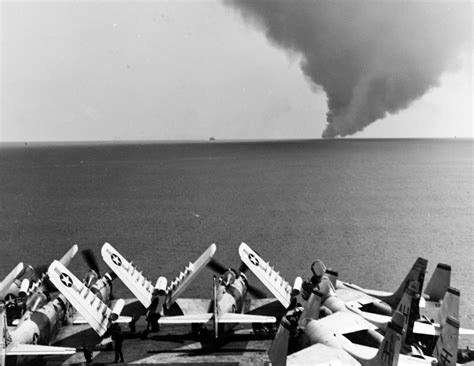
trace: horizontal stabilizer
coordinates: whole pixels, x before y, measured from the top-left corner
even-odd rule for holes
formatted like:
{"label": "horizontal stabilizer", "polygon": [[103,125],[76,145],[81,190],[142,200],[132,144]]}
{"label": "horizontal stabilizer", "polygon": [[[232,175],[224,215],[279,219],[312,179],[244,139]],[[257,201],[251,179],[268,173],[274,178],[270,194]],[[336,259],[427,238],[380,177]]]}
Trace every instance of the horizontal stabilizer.
{"label": "horizontal stabilizer", "polygon": [[[119,316],[113,323],[127,324],[131,322],[132,321],[132,317],[128,316]],[[87,320],[83,317],[79,315],[75,317],[73,321],[73,325],[75,325],[88,324]]]}
{"label": "horizontal stabilizer", "polygon": [[177,316],[161,317],[158,321],[159,324],[181,324],[202,323],[206,323],[210,321],[213,317],[213,313],[205,313],[203,314],[191,314],[179,316]]}
{"label": "horizontal stabilizer", "polygon": [[74,348],[66,347],[46,346],[42,345],[22,344],[18,344],[9,349],[7,353],[8,356],[31,355],[67,355],[74,354],[77,350]]}
{"label": "horizontal stabilizer", "polygon": [[136,297],[145,308],[148,308],[152,302],[152,296],[154,288],[153,284],[130,262],[129,262],[110,244],[106,242],[102,247],[101,252],[103,259],[106,263],[127,287]]}
{"label": "horizontal stabilizer", "polygon": [[241,259],[254,274],[281,303],[286,308],[288,308],[290,304],[292,287],[279,273],[273,269],[268,262],[266,262],[254,251],[245,243],[241,243],[239,247],[239,254]]}
{"label": "horizontal stabilizer", "polygon": [[87,321],[94,330],[101,336],[107,331],[109,324],[109,320],[113,311],[84,284],[65,267],[59,261],[55,260],[50,266],[48,270],[48,274],[51,281],[56,287],[66,298],[71,304]]}
{"label": "horizontal stabilizer", "polygon": [[276,323],[276,318],[272,316],[264,316],[247,314],[231,313],[224,313],[219,315],[218,323]]}

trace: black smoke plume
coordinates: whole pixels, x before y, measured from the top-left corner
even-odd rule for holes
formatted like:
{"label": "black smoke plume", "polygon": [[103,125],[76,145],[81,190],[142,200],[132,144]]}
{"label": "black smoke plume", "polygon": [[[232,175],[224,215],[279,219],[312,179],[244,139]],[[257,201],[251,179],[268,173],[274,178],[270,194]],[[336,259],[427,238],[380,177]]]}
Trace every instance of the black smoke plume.
{"label": "black smoke plume", "polygon": [[387,0],[380,1],[352,0],[311,1],[305,0],[224,0],[225,3],[241,11],[244,18],[261,27],[270,41],[290,52],[301,55],[301,68],[313,87],[324,89],[328,99],[327,126],[322,136],[326,138],[352,135],[377,120],[406,108],[430,89],[438,84],[441,74],[456,63],[461,52],[472,43],[472,5],[468,2],[434,0],[430,1],[407,0],[403,1]]}

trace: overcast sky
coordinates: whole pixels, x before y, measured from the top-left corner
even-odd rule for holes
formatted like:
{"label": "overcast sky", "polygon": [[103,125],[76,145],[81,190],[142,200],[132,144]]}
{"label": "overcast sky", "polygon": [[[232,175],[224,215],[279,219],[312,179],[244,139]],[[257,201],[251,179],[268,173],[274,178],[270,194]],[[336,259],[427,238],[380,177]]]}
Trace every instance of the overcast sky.
{"label": "overcast sky", "polygon": [[[211,135],[218,139],[255,139],[320,138],[326,126],[327,98],[323,89],[311,84],[301,69],[301,55],[297,52],[288,52],[270,40],[261,28],[245,21],[243,15],[234,8],[219,1],[206,0],[187,2],[74,2],[65,1],[20,3],[1,2],[1,100],[0,141],[167,140],[208,139]],[[471,45],[455,55],[439,79],[438,85],[397,113],[376,121],[352,136],[359,137],[473,137],[472,54],[472,31],[471,27]],[[472,20],[472,6],[468,9]]]}

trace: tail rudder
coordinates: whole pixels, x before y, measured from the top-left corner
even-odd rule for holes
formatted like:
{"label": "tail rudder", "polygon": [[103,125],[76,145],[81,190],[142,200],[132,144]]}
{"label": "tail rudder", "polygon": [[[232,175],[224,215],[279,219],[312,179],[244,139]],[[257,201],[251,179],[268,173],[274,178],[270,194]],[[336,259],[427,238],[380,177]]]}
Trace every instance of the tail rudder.
{"label": "tail rudder", "polygon": [[376,355],[373,359],[362,362],[362,365],[369,366],[397,366],[401,347],[401,336],[403,331],[404,317],[400,312],[396,311],[393,316],[391,321],[387,325],[384,338],[380,346]]}
{"label": "tail rudder", "polygon": [[439,366],[449,366],[456,365],[457,358],[458,344],[459,330],[460,324],[458,320],[450,316],[448,316],[445,324],[442,329],[441,333],[432,356],[437,359]]}
{"label": "tail rudder", "polygon": [[406,289],[412,281],[418,282],[419,286],[419,291],[421,295],[421,289],[422,289],[428,261],[424,258],[418,257],[414,264],[399,287],[396,292],[391,295],[387,296],[377,296],[380,300],[384,301],[390,305],[394,309],[396,309]]}
{"label": "tail rudder", "polygon": [[424,292],[425,295],[428,295],[430,300],[437,301],[443,299],[447,290],[450,285],[451,270],[451,266],[443,263],[439,263],[436,268],[432,275],[428,284]]}
{"label": "tail rudder", "polygon": [[278,329],[274,339],[268,351],[268,355],[272,365],[279,366],[286,366],[286,362],[288,350],[288,346],[290,329],[290,323],[285,316],[281,321]]}
{"label": "tail rudder", "polygon": [[401,338],[401,344],[402,353],[407,353],[411,351],[411,346],[414,342],[413,330],[415,322],[418,318],[419,312],[419,303],[420,295],[419,297],[420,287],[418,282],[412,281],[408,287],[405,291],[404,294],[397,307],[397,311],[403,315],[403,330]]}
{"label": "tail rudder", "polygon": [[439,310],[435,315],[435,321],[442,327],[446,321],[446,319],[450,316],[455,319],[459,319],[460,299],[460,291],[457,289],[452,287],[448,287],[445,294],[443,301]]}

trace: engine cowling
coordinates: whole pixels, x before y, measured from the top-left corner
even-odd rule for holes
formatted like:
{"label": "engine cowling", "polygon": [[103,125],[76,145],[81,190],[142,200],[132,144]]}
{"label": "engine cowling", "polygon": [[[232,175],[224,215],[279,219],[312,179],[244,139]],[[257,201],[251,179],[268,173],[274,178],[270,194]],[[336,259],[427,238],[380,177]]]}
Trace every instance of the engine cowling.
{"label": "engine cowling", "polygon": [[166,294],[167,284],[167,280],[165,277],[161,276],[157,279],[154,289],[154,294],[158,296],[163,296]]}

